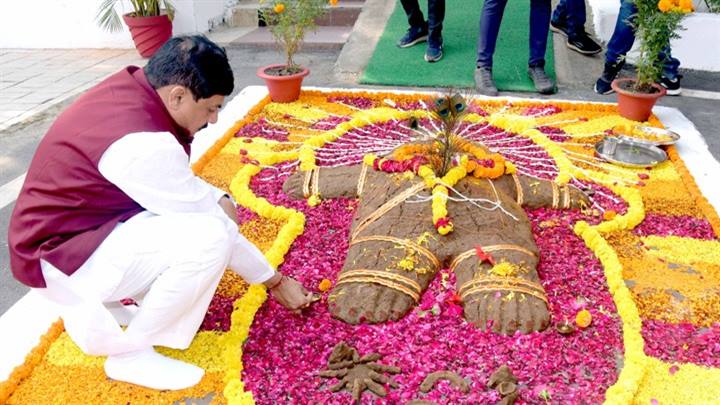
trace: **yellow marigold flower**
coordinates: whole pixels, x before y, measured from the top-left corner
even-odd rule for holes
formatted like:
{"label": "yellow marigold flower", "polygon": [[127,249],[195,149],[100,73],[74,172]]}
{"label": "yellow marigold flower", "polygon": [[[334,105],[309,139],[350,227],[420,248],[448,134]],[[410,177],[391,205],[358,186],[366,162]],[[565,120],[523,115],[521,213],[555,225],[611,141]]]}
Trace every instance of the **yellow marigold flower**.
{"label": "yellow marigold flower", "polygon": [[373,164],[373,163],[377,157],[375,154],[365,154],[363,158],[363,163],[367,165],[368,166],[372,166]]}
{"label": "yellow marigold flower", "polygon": [[584,329],[590,325],[592,321],[592,316],[591,314],[588,310],[584,309],[577,313],[575,321],[577,326]]}
{"label": "yellow marigold flower", "polygon": [[660,0],[658,3],[658,8],[661,12],[665,13],[671,10],[673,6],[672,2],[668,0]]}
{"label": "yellow marigold flower", "polygon": [[491,268],[490,272],[498,276],[504,277],[509,276],[513,276],[516,272],[516,267],[514,264],[507,262],[502,262],[497,264]]}
{"label": "yellow marigold flower", "polygon": [[324,279],[319,283],[318,288],[318,290],[322,292],[325,292],[329,290],[332,286],[332,282],[328,279]]}
{"label": "yellow marigold flower", "polygon": [[307,203],[309,206],[314,207],[320,204],[321,202],[320,196],[318,194],[314,194],[308,198]]}
{"label": "yellow marigold flower", "polygon": [[679,2],[679,6],[684,13],[688,13],[693,11],[694,9],[693,5],[692,0],[680,0]]}
{"label": "yellow marigold flower", "polygon": [[285,5],[282,3],[277,3],[273,8],[273,10],[274,12],[279,14],[283,12],[285,9]]}

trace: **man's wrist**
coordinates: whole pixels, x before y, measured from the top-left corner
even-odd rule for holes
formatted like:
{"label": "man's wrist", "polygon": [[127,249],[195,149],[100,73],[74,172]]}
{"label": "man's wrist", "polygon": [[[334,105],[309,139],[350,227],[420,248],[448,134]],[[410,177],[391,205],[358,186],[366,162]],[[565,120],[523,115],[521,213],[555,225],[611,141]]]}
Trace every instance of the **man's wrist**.
{"label": "man's wrist", "polygon": [[269,279],[263,283],[270,291],[280,285],[283,280],[284,276],[282,273],[278,272]]}

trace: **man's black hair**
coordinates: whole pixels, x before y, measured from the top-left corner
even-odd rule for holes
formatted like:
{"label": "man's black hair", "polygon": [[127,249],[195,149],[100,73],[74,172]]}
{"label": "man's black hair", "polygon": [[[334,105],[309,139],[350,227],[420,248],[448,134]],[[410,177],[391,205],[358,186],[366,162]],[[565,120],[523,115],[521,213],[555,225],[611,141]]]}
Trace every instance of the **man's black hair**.
{"label": "man's black hair", "polygon": [[180,85],[189,89],[193,95],[195,100],[209,98],[215,95],[229,96],[232,92],[234,87],[234,78],[225,51],[217,45],[202,35],[193,35],[191,36],[177,36],[170,39],[151,57],[144,69],[148,82],[156,89],[169,85]]}

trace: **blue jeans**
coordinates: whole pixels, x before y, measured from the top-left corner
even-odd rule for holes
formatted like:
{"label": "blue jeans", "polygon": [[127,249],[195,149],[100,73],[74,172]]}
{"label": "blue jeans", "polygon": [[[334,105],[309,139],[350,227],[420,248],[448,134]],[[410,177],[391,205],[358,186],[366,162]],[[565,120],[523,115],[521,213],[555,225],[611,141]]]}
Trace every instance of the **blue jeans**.
{"label": "blue jeans", "polygon": [[408,18],[408,22],[411,28],[423,28],[427,26],[429,34],[428,41],[429,45],[437,46],[442,45],[442,26],[445,14],[445,0],[428,0],[428,21],[426,22],[419,6],[418,0],[401,0],[401,3]]}
{"label": "blue jeans", "polygon": [[573,37],[584,32],[584,27],[586,20],[585,0],[560,0],[555,9],[552,15],[552,21],[559,24],[567,27],[568,35],[569,37]]}
{"label": "blue jeans", "polygon": [[[492,68],[494,53],[503,13],[508,0],[485,0],[479,25],[478,52],[476,66]],[[528,65],[532,67],[545,67],[545,55],[547,43],[551,10],[551,0],[530,0],[529,58]]]}
{"label": "blue jeans", "polygon": [[[614,64],[623,60],[632,47],[635,39],[634,31],[631,25],[637,12],[637,9],[633,0],[621,0],[621,5],[613,34],[608,44],[605,59],[607,64]],[[673,81],[677,76],[680,63],[678,59],[672,57],[669,43],[659,56],[663,64],[663,76]]]}

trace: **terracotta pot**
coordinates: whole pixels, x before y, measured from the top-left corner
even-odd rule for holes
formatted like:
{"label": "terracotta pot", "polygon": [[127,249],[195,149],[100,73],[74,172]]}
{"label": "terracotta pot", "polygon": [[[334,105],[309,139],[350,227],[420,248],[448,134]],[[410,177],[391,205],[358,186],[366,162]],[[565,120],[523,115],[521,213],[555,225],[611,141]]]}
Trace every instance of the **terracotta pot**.
{"label": "terracotta pot", "polygon": [[264,80],[268,89],[271,99],[275,102],[280,102],[285,103],[294,101],[299,98],[302,82],[305,76],[309,75],[309,69],[303,67],[301,72],[292,75],[284,76],[278,76],[267,74],[266,71],[271,69],[285,67],[281,63],[262,67],[257,70],[257,76]]}
{"label": "terracotta pot", "polygon": [[659,91],[652,93],[641,93],[629,91],[624,88],[628,87],[620,84],[635,82],[636,79],[628,78],[616,79],[610,85],[617,94],[618,107],[618,111],[621,116],[636,121],[645,122],[652,113],[652,109],[658,99],[666,94],[666,89],[657,83],[652,86]]}
{"label": "terracotta pot", "polygon": [[151,57],[172,35],[172,23],[167,15],[147,17],[135,17],[128,14],[124,14],[123,19],[129,28],[131,34],[136,48],[142,57],[147,58]]}

